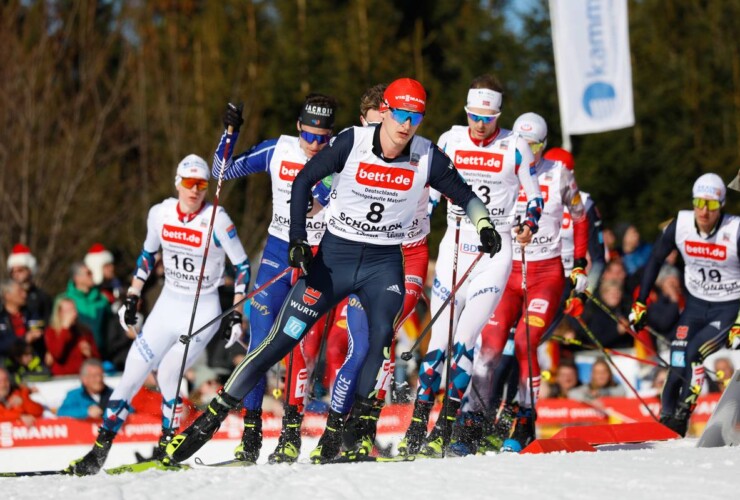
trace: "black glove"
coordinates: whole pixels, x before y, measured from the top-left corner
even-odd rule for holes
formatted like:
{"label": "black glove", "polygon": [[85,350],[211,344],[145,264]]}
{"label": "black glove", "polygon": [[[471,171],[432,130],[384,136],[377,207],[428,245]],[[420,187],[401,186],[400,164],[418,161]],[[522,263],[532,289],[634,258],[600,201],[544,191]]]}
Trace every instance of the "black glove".
{"label": "black glove", "polygon": [[227,349],[236,343],[242,334],[242,314],[239,310],[234,310],[227,316],[225,328],[222,331],[223,337],[226,342],[225,346]]}
{"label": "black glove", "polygon": [[123,307],[125,307],[124,320],[127,325],[136,325],[137,321],[137,315],[139,296],[131,294],[126,297]]}
{"label": "black glove", "polygon": [[308,269],[313,258],[311,248],[307,241],[303,240],[291,240],[289,247],[289,252],[288,261],[291,267],[300,268],[304,274],[308,274]]}
{"label": "black glove", "polygon": [[492,257],[500,251],[501,249],[502,242],[500,234],[493,228],[482,228],[479,234],[481,244],[479,247],[479,251],[487,253]]}
{"label": "black glove", "polygon": [[225,128],[232,127],[234,133],[238,133],[241,126],[244,122],[242,115],[242,111],[241,106],[237,106],[231,103],[230,102],[227,106],[223,116],[223,121]]}

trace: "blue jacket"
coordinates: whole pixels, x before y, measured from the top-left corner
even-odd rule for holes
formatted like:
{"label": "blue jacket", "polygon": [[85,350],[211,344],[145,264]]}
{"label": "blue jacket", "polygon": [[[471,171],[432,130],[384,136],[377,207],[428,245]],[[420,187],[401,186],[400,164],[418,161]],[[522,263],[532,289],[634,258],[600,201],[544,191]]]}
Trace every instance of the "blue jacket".
{"label": "blue jacket", "polygon": [[68,392],[62,404],[58,410],[57,415],[81,419],[88,418],[88,408],[92,405],[97,405],[104,409],[113,391],[110,387],[105,386],[99,403],[97,403],[83,387],[79,387]]}

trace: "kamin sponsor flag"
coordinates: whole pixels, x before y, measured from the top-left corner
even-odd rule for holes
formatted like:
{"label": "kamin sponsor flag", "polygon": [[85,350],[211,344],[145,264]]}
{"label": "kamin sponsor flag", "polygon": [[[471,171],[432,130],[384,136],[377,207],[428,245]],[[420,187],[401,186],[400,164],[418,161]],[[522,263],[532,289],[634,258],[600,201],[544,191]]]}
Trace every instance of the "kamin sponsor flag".
{"label": "kamin sponsor flag", "polygon": [[601,132],[634,126],[634,118],[627,5],[627,0],[550,0],[550,9],[561,119],[565,134],[571,135]]}

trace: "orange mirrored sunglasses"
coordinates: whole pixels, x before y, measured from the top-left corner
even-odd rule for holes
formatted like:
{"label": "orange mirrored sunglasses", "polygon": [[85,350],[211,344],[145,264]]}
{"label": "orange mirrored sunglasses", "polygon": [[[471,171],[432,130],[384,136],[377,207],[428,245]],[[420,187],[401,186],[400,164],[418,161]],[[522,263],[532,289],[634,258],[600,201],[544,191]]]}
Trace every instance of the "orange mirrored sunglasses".
{"label": "orange mirrored sunglasses", "polygon": [[204,191],[208,189],[208,180],[203,179],[189,178],[181,178],[181,185],[186,189],[191,189],[195,186],[198,191]]}

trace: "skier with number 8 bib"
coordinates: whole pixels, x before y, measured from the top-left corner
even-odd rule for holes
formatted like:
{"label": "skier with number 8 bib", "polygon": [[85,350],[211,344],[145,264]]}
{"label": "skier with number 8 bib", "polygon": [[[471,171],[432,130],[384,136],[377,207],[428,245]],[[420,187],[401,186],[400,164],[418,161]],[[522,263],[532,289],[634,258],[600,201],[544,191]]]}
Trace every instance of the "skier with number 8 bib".
{"label": "skier with number 8 bib", "polygon": [[[414,135],[425,114],[426,92],[420,83],[407,77],[391,82],[384,94],[389,114],[378,127],[351,127],[339,134],[327,148],[310,160],[296,178],[292,190],[290,242],[288,256],[291,265],[302,269],[305,273],[290,291],[267,338],[242,361],[205,412],[168,446],[165,463],[177,463],[191,456],[213,436],[228,413],[257,382],[269,368],[296,345],[318,318],[352,292],[359,297],[367,314],[370,336],[368,354],[356,388],[356,398],[371,402],[375,395],[376,381],[388,356],[395,325],[404,303],[404,273],[401,246],[413,222],[417,206],[427,184],[441,192],[464,210],[479,234],[479,242],[484,252],[494,256],[501,248],[501,238],[492,225],[485,206],[462,179],[449,158],[429,140]],[[306,239],[305,208],[315,183],[333,173],[331,200],[327,208],[327,229],[315,258]],[[373,404],[367,404],[358,418],[368,426],[357,431],[357,440],[345,457],[350,459],[368,456],[374,441]]]}
{"label": "skier with number 8 bib", "polygon": [[738,314],[740,294],[740,217],[724,213],[726,189],[722,179],[714,173],[706,173],[697,179],[692,187],[693,211],[681,210],[665,229],[655,244],[641,280],[639,294],[633,304],[629,319],[635,330],[640,330],[647,320],[646,299],[666,257],[674,249],[680,253],[685,264],[684,283],[687,291],[686,304],[671,340],[670,369],[662,391],[660,421],[684,437],[704,379],[703,361],[709,356],[727,344],[734,348],[740,347],[740,318]]}
{"label": "skier with number 8 bib", "polygon": [[[182,408],[182,400],[177,394],[180,384],[178,378],[186,346],[179,341],[180,336],[188,333],[201,270],[205,258],[205,266],[193,324],[193,332],[222,312],[217,289],[222,283],[226,255],[235,267],[234,304],[243,298],[250,279],[249,262],[233,223],[222,207],[216,209],[212,239],[206,259],[205,248],[213,206],[205,201],[208,187],[209,171],[206,161],[195,155],[189,155],[179,163],[175,183],[179,197],[166,200],[150,208],[147,223],[147,234],[125,302],[118,312],[123,329],[131,329],[136,323],[136,315],[142,287],[155,266],[155,256],[161,250],[165,273],[165,285],[151,313],[138,333],[128,354],[123,374],[104,411],[103,422],[92,450],[82,458],[72,462],[65,472],[76,475],[96,474],[104,464],[114,439],[132,410],[131,401],[151,371],[157,370],[157,381],[163,397],[162,435],[152,459],[162,458],[167,444],[178,429]],[[190,345],[185,363],[186,369],[201,355],[220,326],[216,323],[198,335]],[[242,334],[242,315],[235,311],[228,318],[229,344]]]}

